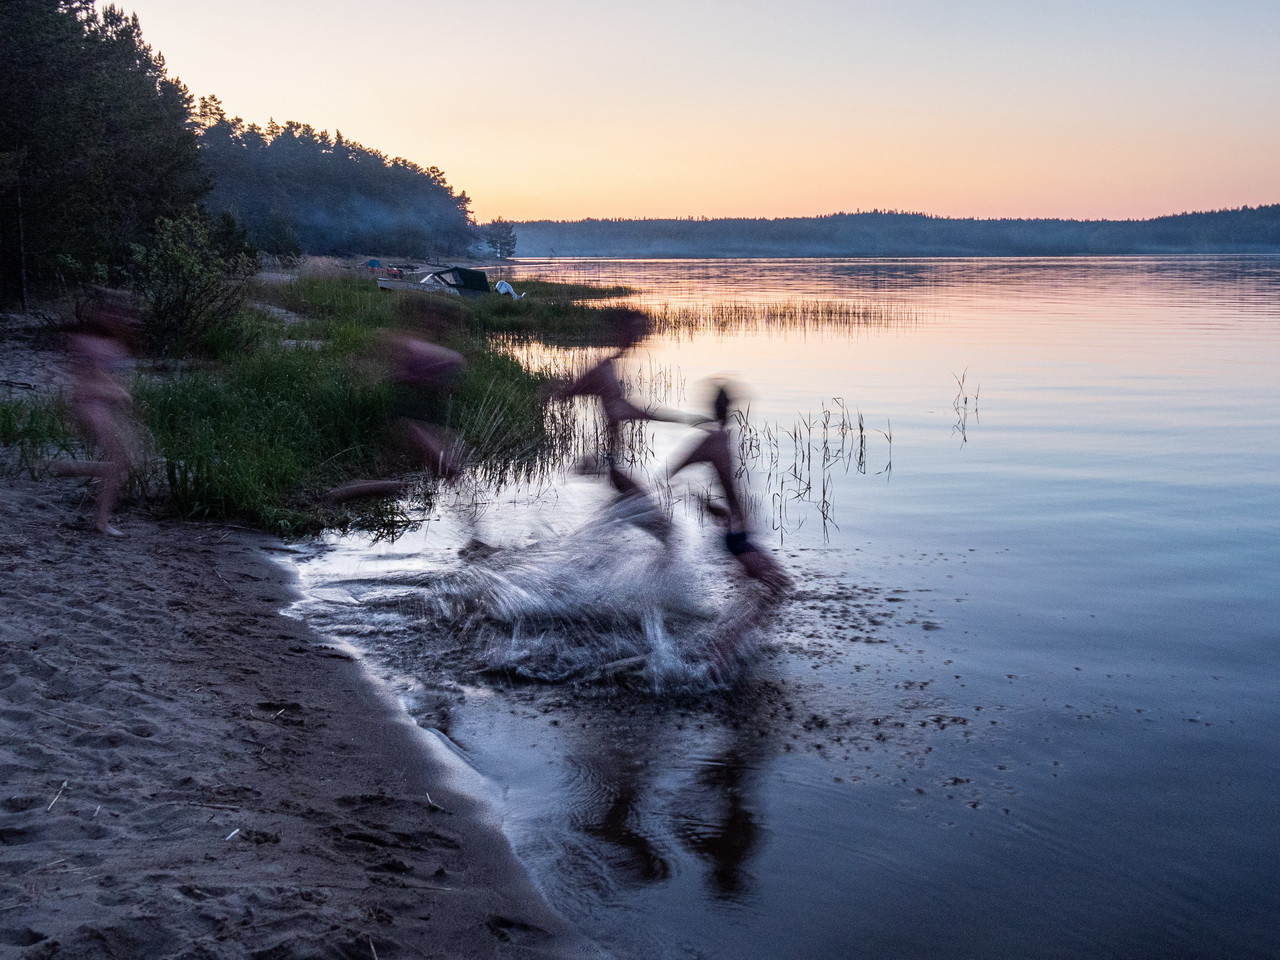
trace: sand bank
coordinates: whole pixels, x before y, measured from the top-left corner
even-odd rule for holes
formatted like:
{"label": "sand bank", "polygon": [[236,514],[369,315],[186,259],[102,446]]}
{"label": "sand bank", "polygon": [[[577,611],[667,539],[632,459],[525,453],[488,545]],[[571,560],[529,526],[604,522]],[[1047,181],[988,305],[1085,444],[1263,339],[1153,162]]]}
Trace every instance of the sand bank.
{"label": "sand bank", "polygon": [[[152,519],[139,508],[118,515],[125,539],[106,538],[90,530],[91,497],[80,480],[0,478],[0,958],[335,958],[596,956],[596,950],[545,905],[482,803],[452,789],[449,766],[367,680],[357,663],[281,612],[292,596],[291,576],[268,556],[282,545],[249,531]],[[8,341],[4,366],[11,380],[24,373],[14,356],[29,346]],[[49,353],[33,351],[48,382]]]}
{"label": "sand bank", "polygon": [[588,946],[544,906],[480,804],[448,789],[449,772],[367,682],[358,664],[278,612],[289,596],[287,577],[265,554],[271,539],[247,532],[122,516],[127,539],[104,538],[88,529],[89,504],[75,481],[0,480],[0,954],[27,957],[447,957],[592,954]]}

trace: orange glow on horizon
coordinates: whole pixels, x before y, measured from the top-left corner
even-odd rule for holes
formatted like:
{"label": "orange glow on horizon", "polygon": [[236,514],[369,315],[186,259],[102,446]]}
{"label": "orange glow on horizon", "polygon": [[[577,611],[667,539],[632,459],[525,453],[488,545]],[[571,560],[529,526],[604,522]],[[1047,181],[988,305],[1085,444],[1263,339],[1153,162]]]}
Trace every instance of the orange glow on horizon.
{"label": "orange glow on horizon", "polygon": [[1280,202],[1280,72],[1272,52],[1280,43],[1280,9],[1234,0],[1204,11],[1135,0],[1092,12],[978,0],[961,10],[943,0],[914,0],[909,9],[809,0],[786,19],[748,8],[729,15],[713,0],[688,5],[661,0],[643,8],[604,1],[587,11],[570,0],[550,0],[537,10],[506,0],[479,0],[469,12],[471,36],[460,42],[422,42],[434,16],[408,0],[387,0],[372,17],[330,0],[265,4],[228,0],[213,9],[192,0],[133,0],[145,37],[196,96],[216,93],[229,113],[256,122],[298,120],[444,172],[451,185],[469,195],[477,220],[712,217],[782,218],[876,209],[902,210],[949,217],[1128,219]]}

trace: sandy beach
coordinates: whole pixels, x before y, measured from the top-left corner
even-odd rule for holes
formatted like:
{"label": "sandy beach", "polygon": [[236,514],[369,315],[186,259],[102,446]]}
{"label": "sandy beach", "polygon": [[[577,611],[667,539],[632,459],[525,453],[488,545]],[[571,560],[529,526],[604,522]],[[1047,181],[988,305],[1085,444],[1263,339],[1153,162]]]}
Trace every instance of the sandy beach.
{"label": "sandy beach", "polygon": [[[91,530],[92,496],[81,480],[21,476],[0,481],[0,958],[331,958],[597,956],[598,951],[545,905],[483,803],[459,791],[446,754],[381,696],[348,653],[333,648],[283,611],[293,595],[290,574],[269,556],[283,545],[253,531],[157,519],[140,504],[127,505],[118,518],[126,538],[107,538]],[[57,365],[9,322],[0,377],[51,388]]]}

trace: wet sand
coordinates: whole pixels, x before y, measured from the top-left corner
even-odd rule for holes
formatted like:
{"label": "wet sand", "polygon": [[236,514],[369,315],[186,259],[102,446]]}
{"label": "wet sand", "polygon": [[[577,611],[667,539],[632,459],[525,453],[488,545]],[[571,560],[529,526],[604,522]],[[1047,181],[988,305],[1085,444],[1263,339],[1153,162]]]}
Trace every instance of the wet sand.
{"label": "wet sand", "polygon": [[[289,575],[268,556],[282,545],[251,531],[154,519],[137,503],[118,514],[126,538],[106,538],[91,530],[92,497],[78,479],[0,478],[0,957],[64,958],[559,957],[597,956],[599,951],[550,910],[519,864],[484,803],[458,790],[457,761],[399,713],[368,680],[359,664],[281,612],[294,594]],[[14,358],[24,346],[7,340],[3,375],[20,380]]]}
{"label": "wet sand", "polygon": [[0,487],[0,771],[0,954],[27,957],[241,957],[265,950],[270,957],[591,956],[591,948],[545,907],[480,803],[449,789],[449,767],[370,685],[358,664],[279,611],[291,594],[285,575],[263,555],[274,544],[262,535],[207,526],[158,522],[127,512],[120,520],[128,538],[106,538],[91,531],[77,482],[7,480]]}

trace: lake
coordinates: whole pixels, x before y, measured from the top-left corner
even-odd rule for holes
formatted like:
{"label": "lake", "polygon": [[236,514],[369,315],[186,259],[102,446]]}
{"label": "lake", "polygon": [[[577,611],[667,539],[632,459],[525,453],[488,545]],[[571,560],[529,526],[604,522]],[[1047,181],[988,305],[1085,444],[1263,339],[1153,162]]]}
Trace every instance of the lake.
{"label": "lake", "polygon": [[[475,771],[516,851],[554,905],[617,957],[1273,957],[1280,953],[1280,735],[1280,656],[1280,258],[1176,258],[684,261],[521,261],[504,275],[630,284],[638,303],[669,320],[628,359],[627,382],[644,399],[704,412],[710,378],[728,377],[738,391],[758,536],[797,580],[797,592],[756,631],[750,668],[732,691],[640,690],[513,680],[467,667],[469,635],[423,615],[423,603],[476,580],[458,550],[473,533],[503,550],[505,584],[551,557],[595,556],[571,584],[607,604],[675,608],[674,594],[729,618],[746,601],[696,504],[699,477],[664,482],[664,464],[691,441],[692,428],[660,423],[636,441],[634,467],[660,490],[682,534],[674,556],[641,534],[592,554],[604,537],[592,524],[609,500],[599,480],[559,465],[537,480],[440,500],[415,531],[392,543],[334,537],[299,559],[306,617],[335,638],[358,646],[424,726],[438,730]],[[573,365],[598,354],[575,346],[512,347],[530,363]],[[676,647],[701,637],[673,612],[656,629]]]}

